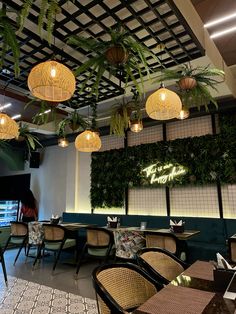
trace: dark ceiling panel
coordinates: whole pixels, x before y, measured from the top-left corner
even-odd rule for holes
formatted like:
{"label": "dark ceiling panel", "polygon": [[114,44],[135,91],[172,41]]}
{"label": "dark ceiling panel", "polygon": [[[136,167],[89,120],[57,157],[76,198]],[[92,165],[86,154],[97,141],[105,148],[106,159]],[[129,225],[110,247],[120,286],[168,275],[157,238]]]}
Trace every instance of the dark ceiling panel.
{"label": "dark ceiling panel", "polygon": [[[110,27],[115,27],[119,22],[128,30],[134,39],[144,44],[162,60],[162,66],[167,68],[202,56],[204,52],[201,46],[184,19],[176,8],[171,0],[133,0],[127,1],[123,0],[87,1],[71,1],[61,0],[60,5],[62,9],[55,26],[54,34],[55,38],[54,43],[50,47],[46,41],[41,39],[35,30],[38,29],[36,25],[39,8],[36,4],[34,4],[28,18],[34,27],[29,26],[23,29],[22,34],[18,35],[21,45],[21,74],[19,78],[14,78],[13,73],[13,63],[11,53],[9,53],[5,66],[6,69],[10,71],[10,74],[4,73],[0,73],[0,79],[14,86],[19,87],[27,92],[27,79],[29,72],[33,66],[52,57],[53,54],[66,65],[73,70],[81,64],[91,55],[90,51],[78,50],[83,55],[81,59],[76,57],[79,53],[72,47],[65,45],[68,36],[72,34],[106,40],[107,32]],[[116,78],[111,80],[104,76],[99,89],[99,101],[110,99],[122,94],[123,90],[117,82],[119,81],[119,74],[117,73]],[[77,79],[77,89],[73,98],[74,106],[78,107],[85,106],[88,102],[86,93],[80,93],[79,88],[86,78],[86,74]],[[13,9],[19,11],[21,8],[22,1],[18,0],[8,0],[7,3]],[[148,63],[153,71],[159,71],[161,67],[159,63],[154,62],[153,58],[149,58]],[[158,51],[157,45],[161,43],[165,43],[165,52]]]}

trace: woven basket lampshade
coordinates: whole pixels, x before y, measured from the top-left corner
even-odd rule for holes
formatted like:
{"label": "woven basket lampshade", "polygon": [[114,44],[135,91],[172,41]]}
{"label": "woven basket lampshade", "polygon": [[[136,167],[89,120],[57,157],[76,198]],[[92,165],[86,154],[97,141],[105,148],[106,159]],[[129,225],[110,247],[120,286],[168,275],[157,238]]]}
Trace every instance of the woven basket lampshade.
{"label": "woven basket lampshade", "polygon": [[69,99],[73,96],[75,89],[76,85],[76,81],[73,72],[64,65],[58,62],[53,60],[48,61],[44,62],[37,65],[32,69],[28,77],[28,86],[32,94],[36,97],[40,99],[48,101],[57,102],[65,101]]}
{"label": "woven basket lampshade", "polygon": [[19,134],[19,127],[17,123],[11,118],[7,115],[3,113],[0,113],[0,139],[8,140],[9,139],[17,138]]}
{"label": "woven basket lampshade", "polygon": [[97,132],[96,132],[89,130],[85,130],[85,131],[78,135],[75,140],[75,146],[78,151],[85,152],[93,152],[98,151],[101,147],[101,140]]}
{"label": "woven basket lampshade", "polygon": [[146,111],[149,117],[156,120],[167,120],[175,118],[178,116],[182,108],[182,104],[180,98],[175,92],[171,91],[170,90],[163,87],[162,87],[148,97],[146,104]]}

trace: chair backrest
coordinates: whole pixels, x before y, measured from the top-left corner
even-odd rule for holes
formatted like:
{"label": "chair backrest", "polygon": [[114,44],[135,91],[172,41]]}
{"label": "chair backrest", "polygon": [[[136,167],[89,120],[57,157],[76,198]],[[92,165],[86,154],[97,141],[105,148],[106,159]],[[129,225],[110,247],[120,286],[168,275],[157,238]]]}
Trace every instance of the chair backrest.
{"label": "chair backrest", "polygon": [[228,241],[229,256],[230,260],[231,261],[235,263],[236,263],[236,238],[229,238]]}
{"label": "chair backrest", "polygon": [[128,259],[133,259],[136,257],[136,253],[143,247],[145,246],[145,239],[141,233],[137,231],[125,230],[117,229],[119,230],[114,230],[114,237],[116,249],[116,256],[121,258]]}
{"label": "chair backrest", "polygon": [[32,244],[37,245],[42,243],[44,236],[44,232],[42,223],[35,221],[31,222],[28,223],[28,224],[29,244]]}
{"label": "chair backrest", "polygon": [[114,313],[124,313],[124,311],[133,310],[142,304],[164,286],[154,281],[150,276],[137,266],[129,263],[124,264],[113,264],[100,266],[93,271],[93,279],[94,287],[98,296],[98,304],[99,312],[103,314]]}
{"label": "chair backrest", "polygon": [[110,244],[114,242],[113,232],[110,231],[103,228],[93,227],[88,227],[87,230],[87,245],[93,247],[108,247]]}
{"label": "chair backrest", "polygon": [[28,227],[27,223],[21,222],[11,222],[11,236],[27,236],[28,232]]}
{"label": "chair backrest", "polygon": [[162,282],[167,283],[177,277],[181,273],[182,273],[187,266],[186,264],[168,251],[160,248],[144,248],[137,253],[138,262],[150,275],[154,275],[157,280],[162,280]]}
{"label": "chair backrest", "polygon": [[44,241],[63,241],[63,240],[65,237],[65,231],[64,227],[56,225],[48,224],[43,224],[44,234]]}
{"label": "chair backrest", "polygon": [[175,235],[166,233],[164,233],[158,232],[160,233],[154,232],[156,233],[149,232],[145,233],[146,241],[146,247],[159,247],[163,249],[165,249],[174,254],[176,254],[177,250],[178,243],[178,239]]}

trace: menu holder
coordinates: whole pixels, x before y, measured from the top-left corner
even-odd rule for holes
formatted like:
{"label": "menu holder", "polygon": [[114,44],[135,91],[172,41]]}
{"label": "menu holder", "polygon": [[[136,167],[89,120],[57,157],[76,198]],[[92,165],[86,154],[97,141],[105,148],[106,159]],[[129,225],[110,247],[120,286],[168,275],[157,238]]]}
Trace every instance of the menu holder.
{"label": "menu holder", "polygon": [[109,221],[108,223],[108,227],[113,228],[117,228],[117,226],[118,222],[116,221]]}
{"label": "menu holder", "polygon": [[183,233],[185,229],[184,230],[184,225],[173,225],[172,224],[171,229],[174,233]]}
{"label": "menu holder", "polygon": [[217,292],[224,292],[227,288],[232,278],[235,273],[235,270],[218,269],[214,269],[213,271],[214,283],[214,287]]}

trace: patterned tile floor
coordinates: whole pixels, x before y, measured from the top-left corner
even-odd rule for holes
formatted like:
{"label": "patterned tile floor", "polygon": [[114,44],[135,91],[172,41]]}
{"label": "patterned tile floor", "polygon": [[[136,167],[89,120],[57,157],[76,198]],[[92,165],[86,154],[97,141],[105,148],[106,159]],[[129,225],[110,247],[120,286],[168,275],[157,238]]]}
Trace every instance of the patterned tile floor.
{"label": "patterned tile floor", "polygon": [[43,285],[11,276],[8,276],[8,287],[6,287],[3,278],[1,278],[0,285],[0,314],[45,314],[49,313],[60,314],[72,314],[76,313],[83,314],[97,314],[97,310],[96,301],[91,299],[82,297],[77,295],[59,290]]}

